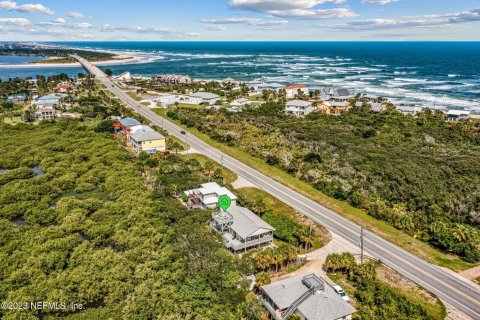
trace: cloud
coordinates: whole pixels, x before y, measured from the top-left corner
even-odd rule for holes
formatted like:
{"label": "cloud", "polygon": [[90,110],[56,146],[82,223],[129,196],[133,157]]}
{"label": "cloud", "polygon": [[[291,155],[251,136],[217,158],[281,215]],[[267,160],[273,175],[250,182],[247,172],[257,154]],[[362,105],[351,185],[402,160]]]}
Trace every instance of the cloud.
{"label": "cloud", "polygon": [[47,7],[42,4],[27,4],[19,5],[15,2],[9,1],[0,1],[0,9],[10,11],[24,12],[35,13],[41,13],[49,15],[54,15],[54,12]]}
{"label": "cloud", "polygon": [[215,26],[211,26],[205,27],[206,30],[213,31],[226,31],[227,29],[226,27],[219,25]]}
{"label": "cloud", "polygon": [[[51,33],[55,31],[65,34],[70,34],[71,31],[66,30],[84,30],[86,31],[110,35],[110,33],[123,32],[135,34],[144,34],[159,35],[169,39],[185,39],[198,37],[200,34],[196,32],[187,32],[158,27],[154,27],[124,26],[105,24],[94,24],[85,22],[71,23],[66,22],[63,18],[59,18],[49,22],[40,22],[36,23],[37,26],[45,28],[48,27],[53,27],[62,28],[65,30],[53,29],[44,30]],[[116,34],[113,39],[119,39]]]}
{"label": "cloud", "polygon": [[321,25],[319,26],[340,30],[347,30],[351,31],[391,29],[414,28],[443,27],[455,24],[470,22],[480,21],[480,9],[473,9],[473,10],[457,13],[453,13],[438,15],[430,15],[403,17],[396,19],[375,19],[355,21],[341,24]]}
{"label": "cloud", "polygon": [[229,5],[231,8],[240,9],[262,13],[266,13],[276,17],[295,19],[320,19],[341,18],[354,17],[358,15],[349,8],[341,8],[319,9],[317,6],[328,3],[333,4],[341,4],[346,2],[346,0],[230,0]]}
{"label": "cloud", "polygon": [[68,15],[69,17],[74,18],[83,18],[86,16],[83,13],[79,12],[70,12]]}
{"label": "cloud", "polygon": [[327,3],[341,4],[346,2],[346,0],[230,0],[229,3],[230,7],[252,11],[259,12],[267,13],[271,11],[279,11],[295,9],[306,9],[315,7],[315,6]]}
{"label": "cloud", "polygon": [[28,19],[22,18],[0,18],[0,24],[10,25],[21,26],[26,26],[30,25],[30,21]]}
{"label": "cloud", "polygon": [[66,22],[66,20],[62,18],[57,18],[51,21],[54,23],[57,24],[65,24]]}
{"label": "cloud", "polygon": [[295,19],[319,19],[342,18],[346,18],[355,17],[359,15],[347,8],[335,8],[333,9],[314,10],[296,9],[280,11],[273,11],[269,13],[273,15],[279,17]]}
{"label": "cloud", "polygon": [[289,24],[288,23],[288,21],[284,20],[266,20],[255,18],[251,18],[231,17],[233,18],[211,19],[200,19],[200,22],[210,24],[220,24],[218,25],[227,24],[243,24],[255,26],[279,25]]}
{"label": "cloud", "polygon": [[399,0],[362,0],[361,3],[366,4],[378,4],[383,5],[388,4],[393,2],[397,2]]}

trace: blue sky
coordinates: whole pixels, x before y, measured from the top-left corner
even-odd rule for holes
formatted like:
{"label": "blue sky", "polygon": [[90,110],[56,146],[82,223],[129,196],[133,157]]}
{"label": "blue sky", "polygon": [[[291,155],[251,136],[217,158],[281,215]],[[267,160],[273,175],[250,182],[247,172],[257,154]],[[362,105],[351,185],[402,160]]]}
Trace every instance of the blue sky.
{"label": "blue sky", "polygon": [[134,1],[112,0],[90,0],[68,1],[63,0],[5,1],[0,0],[0,41],[107,40],[199,40],[316,40],[320,41],[357,40],[480,40],[480,0],[267,0],[178,0],[174,1],[158,0],[138,0]]}

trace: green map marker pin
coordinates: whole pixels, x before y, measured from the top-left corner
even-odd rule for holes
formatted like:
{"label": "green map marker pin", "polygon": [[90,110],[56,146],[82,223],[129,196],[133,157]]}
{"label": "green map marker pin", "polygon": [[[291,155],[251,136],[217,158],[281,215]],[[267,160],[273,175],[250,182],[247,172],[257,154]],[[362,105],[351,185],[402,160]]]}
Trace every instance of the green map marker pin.
{"label": "green map marker pin", "polygon": [[231,199],[226,195],[224,195],[220,197],[218,201],[218,204],[223,210],[225,212],[231,204]]}

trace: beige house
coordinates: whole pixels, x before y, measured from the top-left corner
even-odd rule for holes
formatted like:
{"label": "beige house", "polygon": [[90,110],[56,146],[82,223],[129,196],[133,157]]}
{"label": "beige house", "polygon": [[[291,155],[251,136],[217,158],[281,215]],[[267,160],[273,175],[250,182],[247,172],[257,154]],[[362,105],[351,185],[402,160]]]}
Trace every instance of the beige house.
{"label": "beige house", "polygon": [[148,153],[153,153],[166,150],[166,141],[165,137],[151,128],[147,126],[143,126],[130,135],[129,138],[133,148],[137,153],[144,151]]}
{"label": "beige house", "polygon": [[322,103],[318,106],[318,110],[330,115],[339,115],[350,110],[351,109],[351,105],[346,101],[327,101],[323,103]]}

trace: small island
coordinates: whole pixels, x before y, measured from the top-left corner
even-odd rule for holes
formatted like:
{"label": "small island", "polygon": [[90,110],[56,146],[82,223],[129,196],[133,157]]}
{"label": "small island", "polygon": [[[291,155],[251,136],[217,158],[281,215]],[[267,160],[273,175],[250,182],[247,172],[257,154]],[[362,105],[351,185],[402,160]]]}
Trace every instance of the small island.
{"label": "small island", "polygon": [[96,51],[82,50],[71,48],[52,46],[43,45],[21,44],[17,43],[13,44],[5,43],[0,45],[0,56],[18,56],[41,57],[46,59],[33,60],[28,63],[33,64],[46,64],[50,65],[55,64],[75,64],[78,62],[69,56],[74,54],[78,55],[93,62],[99,62],[112,63],[120,61],[124,62],[135,59],[131,56],[119,55],[112,53],[100,51]]}

